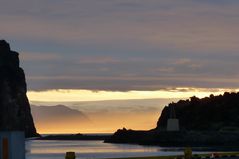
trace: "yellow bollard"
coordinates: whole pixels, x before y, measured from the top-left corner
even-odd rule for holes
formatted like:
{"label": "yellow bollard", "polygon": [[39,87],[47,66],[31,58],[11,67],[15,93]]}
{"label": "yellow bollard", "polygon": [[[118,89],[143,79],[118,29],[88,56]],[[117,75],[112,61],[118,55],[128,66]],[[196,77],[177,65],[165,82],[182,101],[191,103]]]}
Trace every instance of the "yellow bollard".
{"label": "yellow bollard", "polygon": [[190,148],[185,148],[184,153],[184,158],[187,159],[192,159],[192,149]]}
{"label": "yellow bollard", "polygon": [[65,159],[75,159],[76,158],[75,153],[76,152],[66,152],[66,154]]}

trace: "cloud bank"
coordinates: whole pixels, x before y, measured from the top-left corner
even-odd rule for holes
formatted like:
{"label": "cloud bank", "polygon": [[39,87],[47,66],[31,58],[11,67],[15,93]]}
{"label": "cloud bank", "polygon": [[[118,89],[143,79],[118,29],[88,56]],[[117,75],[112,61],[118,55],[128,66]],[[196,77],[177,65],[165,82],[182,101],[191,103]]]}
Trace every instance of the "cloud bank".
{"label": "cloud bank", "polygon": [[35,1],[25,0],[20,2],[15,0],[1,1],[0,12],[0,38],[8,39],[14,50],[20,51],[21,63],[26,72],[29,90],[64,89],[79,89],[120,91],[139,90],[158,90],[170,87],[229,88],[239,88],[238,78],[239,74],[238,67],[239,51],[239,12],[239,2],[235,0],[220,0],[216,1],[196,0],[183,0],[179,1],[167,0],[125,0],[115,1],[103,0],[99,1],[95,0],[84,1],[78,0],[62,1]]}

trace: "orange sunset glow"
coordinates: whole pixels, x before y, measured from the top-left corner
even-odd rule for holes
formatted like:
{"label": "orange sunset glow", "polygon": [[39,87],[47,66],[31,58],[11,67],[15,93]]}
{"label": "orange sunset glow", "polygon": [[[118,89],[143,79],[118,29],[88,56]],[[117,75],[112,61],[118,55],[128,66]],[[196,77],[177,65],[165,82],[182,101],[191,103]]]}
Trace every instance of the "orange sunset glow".
{"label": "orange sunset glow", "polygon": [[[64,104],[73,109],[80,110],[87,116],[88,120],[83,120],[79,118],[72,116],[65,118],[60,117],[52,118],[44,117],[44,120],[40,120],[35,117],[36,126],[39,132],[43,134],[72,133],[113,133],[119,128],[124,128],[122,127],[131,128],[137,130],[148,130],[153,128],[156,126],[156,122],[164,106],[169,103],[194,96],[200,97],[200,98],[208,96],[211,94],[218,95],[226,91],[238,91],[235,89],[220,89],[186,88],[175,88],[162,91],[129,91],[125,92],[115,91],[101,91],[79,90],[66,90],[62,89],[58,90],[38,91],[29,91],[28,96],[33,105],[45,105],[52,106],[64,103]],[[163,101],[159,99],[168,99]],[[148,109],[144,108],[148,106]],[[132,107],[131,109],[127,107]]]}
{"label": "orange sunset glow", "polygon": [[0,9],[0,159],[157,159],[239,159],[239,36],[239,0],[20,0],[1,0]]}

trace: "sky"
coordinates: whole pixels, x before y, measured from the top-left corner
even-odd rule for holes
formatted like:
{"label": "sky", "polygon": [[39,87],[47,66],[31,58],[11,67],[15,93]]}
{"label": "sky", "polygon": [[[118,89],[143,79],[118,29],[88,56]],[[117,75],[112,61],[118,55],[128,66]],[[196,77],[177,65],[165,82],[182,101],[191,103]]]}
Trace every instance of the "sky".
{"label": "sky", "polygon": [[238,79],[239,75],[239,52],[239,11],[239,0],[124,0],[24,0],[20,1],[14,0],[1,0],[0,11],[0,39],[6,39],[11,45],[11,49],[20,52],[21,66],[25,71],[28,87],[28,95],[31,102],[44,102],[87,101],[129,99],[174,98],[186,98],[194,95],[203,97],[212,93],[219,94],[225,91],[237,91],[239,87]]}

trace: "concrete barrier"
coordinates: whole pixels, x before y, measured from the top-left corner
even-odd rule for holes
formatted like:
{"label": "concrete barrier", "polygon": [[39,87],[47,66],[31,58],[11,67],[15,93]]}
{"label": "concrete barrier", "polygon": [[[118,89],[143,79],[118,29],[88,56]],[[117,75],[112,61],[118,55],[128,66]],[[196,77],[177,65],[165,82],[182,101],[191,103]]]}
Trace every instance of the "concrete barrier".
{"label": "concrete barrier", "polygon": [[16,131],[1,131],[0,134],[0,159],[25,159],[25,137],[24,132]]}

